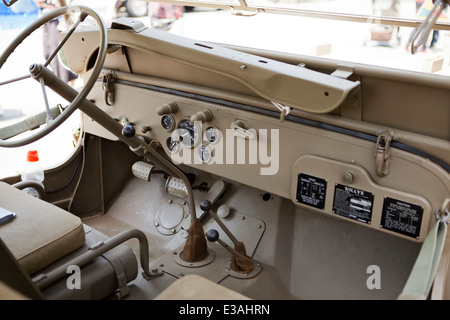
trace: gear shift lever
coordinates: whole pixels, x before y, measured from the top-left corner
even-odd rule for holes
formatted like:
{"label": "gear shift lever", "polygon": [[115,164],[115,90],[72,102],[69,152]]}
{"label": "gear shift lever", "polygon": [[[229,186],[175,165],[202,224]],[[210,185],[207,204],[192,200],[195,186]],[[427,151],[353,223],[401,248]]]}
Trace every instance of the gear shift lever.
{"label": "gear shift lever", "polygon": [[213,218],[234,244],[234,249],[230,248],[226,243],[219,239],[219,234],[216,230],[212,229],[207,232],[206,236],[208,240],[214,242],[216,241],[226,249],[233,255],[232,262],[230,266],[233,271],[240,273],[247,274],[254,270],[255,266],[254,262],[251,258],[246,255],[246,251],[245,246],[242,242],[238,241],[236,238],[224,224],[216,214],[216,213],[210,210],[211,204],[209,200],[205,200],[201,202],[200,207],[203,211],[208,212],[208,211]]}
{"label": "gear shift lever", "polygon": [[219,237],[219,233],[218,231],[214,229],[210,229],[206,234],[206,237],[208,241],[213,242],[217,242],[230,252],[232,254],[240,258],[241,258],[244,256],[229,246],[222,240]]}
{"label": "gear shift lever", "polygon": [[237,247],[240,243],[224,224],[214,211],[210,211],[211,206],[211,202],[207,200],[205,200],[200,203],[200,207],[202,211],[208,212],[208,210],[210,214],[217,223],[230,239],[233,243]]}

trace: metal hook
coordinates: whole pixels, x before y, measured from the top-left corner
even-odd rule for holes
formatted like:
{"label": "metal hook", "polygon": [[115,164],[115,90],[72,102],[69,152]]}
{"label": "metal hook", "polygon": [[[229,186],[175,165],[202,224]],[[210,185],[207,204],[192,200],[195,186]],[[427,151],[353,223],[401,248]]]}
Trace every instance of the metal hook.
{"label": "metal hook", "polygon": [[442,214],[440,209],[437,209],[435,212],[435,214],[436,220],[441,221],[441,222],[449,224],[450,222],[450,214],[449,210],[445,210],[444,213],[445,214]]}

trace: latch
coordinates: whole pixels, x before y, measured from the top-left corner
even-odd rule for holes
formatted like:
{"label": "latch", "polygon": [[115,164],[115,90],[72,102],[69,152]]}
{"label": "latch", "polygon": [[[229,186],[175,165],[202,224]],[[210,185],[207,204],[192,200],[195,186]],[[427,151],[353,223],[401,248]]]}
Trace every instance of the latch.
{"label": "latch", "polygon": [[391,159],[390,148],[391,141],[397,139],[393,134],[391,130],[387,129],[381,132],[378,137],[376,144],[376,150],[375,154],[376,162],[376,174],[381,177],[385,176],[385,175],[389,174],[389,168]]}
{"label": "latch", "polygon": [[231,129],[233,130],[233,134],[238,137],[245,139],[253,140],[257,138],[256,130],[251,128],[246,130],[244,122],[240,120],[234,121],[236,122],[231,123]]}
{"label": "latch", "polygon": [[114,84],[113,86],[114,80],[118,78],[114,72],[111,72],[105,75],[104,74],[102,88],[104,92],[104,97],[105,103],[109,106],[111,106],[114,102],[115,97],[114,90]]}

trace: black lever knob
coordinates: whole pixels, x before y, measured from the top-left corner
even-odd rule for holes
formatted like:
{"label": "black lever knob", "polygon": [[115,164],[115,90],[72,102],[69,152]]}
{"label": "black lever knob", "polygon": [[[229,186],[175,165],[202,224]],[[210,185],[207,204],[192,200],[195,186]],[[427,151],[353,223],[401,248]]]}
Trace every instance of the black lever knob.
{"label": "black lever knob", "polygon": [[211,202],[208,200],[203,200],[200,204],[200,209],[206,212],[210,210],[211,206]]}
{"label": "black lever knob", "polygon": [[128,138],[130,138],[134,136],[136,131],[135,130],[134,126],[130,124],[128,124],[124,126],[122,130],[122,135]]}
{"label": "black lever knob", "polygon": [[214,229],[209,229],[211,230],[207,231],[206,236],[207,240],[211,242],[217,242],[215,241],[219,240],[219,233],[218,231]]}
{"label": "black lever knob", "polygon": [[206,232],[206,237],[208,241],[212,242],[216,242],[218,243],[232,254],[236,256],[241,258],[243,257],[241,253],[238,252],[234,249],[229,246],[223,241],[220,239],[219,238],[219,233],[218,231],[214,229],[211,229]]}

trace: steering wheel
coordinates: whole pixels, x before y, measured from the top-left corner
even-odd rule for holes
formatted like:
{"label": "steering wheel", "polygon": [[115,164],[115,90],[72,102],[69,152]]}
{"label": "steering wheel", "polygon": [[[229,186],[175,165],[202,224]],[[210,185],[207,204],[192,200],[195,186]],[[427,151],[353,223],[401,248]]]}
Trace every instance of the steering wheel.
{"label": "steering wheel", "polygon": [[[40,82],[46,106],[47,120],[45,127],[33,134],[22,139],[6,141],[0,138],[0,147],[17,147],[29,144],[43,137],[54,130],[68,118],[85,100],[95,83],[102,69],[105,60],[107,49],[107,36],[105,24],[99,15],[93,10],[84,6],[67,6],[55,10],[41,17],[25,29],[6,49],[0,58],[0,69],[15,49],[34,31],[46,23],[63,15],[80,12],[79,18],[61,41],[58,46],[43,65],[39,64],[32,64],[29,69],[30,74],[5,81],[0,82],[0,86],[32,77]],[[70,104],[53,120],[51,111],[48,105],[47,97],[45,91],[46,86],[41,70],[47,73],[51,72],[47,67],[73,33],[78,26],[88,16],[94,17],[100,30],[100,38],[99,49],[96,61],[89,78],[82,89],[77,94]]]}

